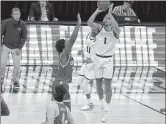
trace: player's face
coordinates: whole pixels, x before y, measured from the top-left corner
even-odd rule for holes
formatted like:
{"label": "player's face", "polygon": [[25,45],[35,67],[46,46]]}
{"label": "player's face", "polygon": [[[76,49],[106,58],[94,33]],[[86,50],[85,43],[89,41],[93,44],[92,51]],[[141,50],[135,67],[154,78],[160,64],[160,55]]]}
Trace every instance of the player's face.
{"label": "player's face", "polygon": [[103,19],[104,25],[108,26],[112,25],[112,23],[111,18],[107,15],[106,17],[105,15],[104,21]]}
{"label": "player's face", "polygon": [[123,8],[126,12],[130,7],[131,9],[131,4],[127,2],[124,2]]}
{"label": "player's face", "polygon": [[20,17],[20,11],[14,11],[12,14],[12,16],[15,21],[19,21]]}

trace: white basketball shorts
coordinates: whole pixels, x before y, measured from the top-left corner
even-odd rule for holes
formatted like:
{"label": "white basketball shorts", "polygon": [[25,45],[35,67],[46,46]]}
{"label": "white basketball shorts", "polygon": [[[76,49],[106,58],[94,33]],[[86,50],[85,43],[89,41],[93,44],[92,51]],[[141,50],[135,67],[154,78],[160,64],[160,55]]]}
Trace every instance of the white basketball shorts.
{"label": "white basketball shorts", "polygon": [[84,63],[81,68],[79,72],[79,76],[83,76],[89,80],[94,80],[95,79],[94,76],[94,64],[93,63],[89,63],[89,64]]}
{"label": "white basketball shorts", "polygon": [[96,55],[94,58],[94,77],[97,78],[101,78],[112,79],[113,73],[113,55],[112,57],[104,58],[100,57]]}

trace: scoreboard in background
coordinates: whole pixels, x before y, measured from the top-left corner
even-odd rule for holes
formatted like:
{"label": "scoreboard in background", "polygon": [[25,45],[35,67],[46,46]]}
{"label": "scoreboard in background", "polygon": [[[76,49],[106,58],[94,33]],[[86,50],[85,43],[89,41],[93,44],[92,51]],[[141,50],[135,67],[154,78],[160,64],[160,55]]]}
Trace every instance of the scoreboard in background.
{"label": "scoreboard in background", "polygon": [[[165,65],[165,27],[163,26],[123,26],[119,28],[121,29],[121,30],[119,42],[117,43],[116,48],[114,59],[115,66],[147,66],[164,67]],[[52,25],[36,24],[37,25],[32,24],[28,24],[30,25],[27,25],[28,29],[28,38],[22,50],[22,56],[21,65],[56,65],[58,61],[57,50],[56,52],[55,45],[56,41],[61,38],[68,40],[73,31],[75,26]],[[82,26],[79,31],[79,33],[76,42],[73,47],[72,52],[75,62],[75,66],[80,66],[82,63],[84,58],[81,56],[77,56],[77,52],[84,47],[87,34],[91,31],[89,27],[87,26]],[[10,55],[10,58],[8,64],[8,65],[12,65],[13,62]]]}

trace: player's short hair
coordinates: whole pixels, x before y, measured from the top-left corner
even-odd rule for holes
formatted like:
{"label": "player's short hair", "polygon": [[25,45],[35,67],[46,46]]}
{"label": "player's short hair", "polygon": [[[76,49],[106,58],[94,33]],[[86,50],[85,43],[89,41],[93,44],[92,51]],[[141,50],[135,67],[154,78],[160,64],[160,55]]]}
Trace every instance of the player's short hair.
{"label": "player's short hair", "polygon": [[61,102],[62,102],[66,93],[66,91],[65,87],[61,84],[60,85],[56,85],[54,89],[53,90],[53,96],[56,101]]}
{"label": "player's short hair", "polygon": [[20,12],[21,15],[21,13],[20,9],[15,7],[16,8],[13,8],[11,12],[13,15],[13,12],[18,11]]}
{"label": "player's short hair", "polygon": [[55,46],[58,52],[61,53],[65,47],[65,40],[63,39],[59,39],[61,40],[56,41],[56,45]]}

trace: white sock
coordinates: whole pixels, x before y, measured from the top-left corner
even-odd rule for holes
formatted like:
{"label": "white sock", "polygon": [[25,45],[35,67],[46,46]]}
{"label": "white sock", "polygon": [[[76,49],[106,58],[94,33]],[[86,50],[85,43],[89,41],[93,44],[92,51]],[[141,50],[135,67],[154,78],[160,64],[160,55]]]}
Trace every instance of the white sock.
{"label": "white sock", "polygon": [[105,110],[108,111],[109,111],[109,106],[111,105],[107,103],[106,105],[105,103]]}
{"label": "white sock", "polygon": [[101,108],[104,109],[105,108],[105,104],[104,99],[100,99],[101,104]]}
{"label": "white sock", "polygon": [[90,104],[91,103],[91,99],[86,99],[88,100],[88,104]]}

